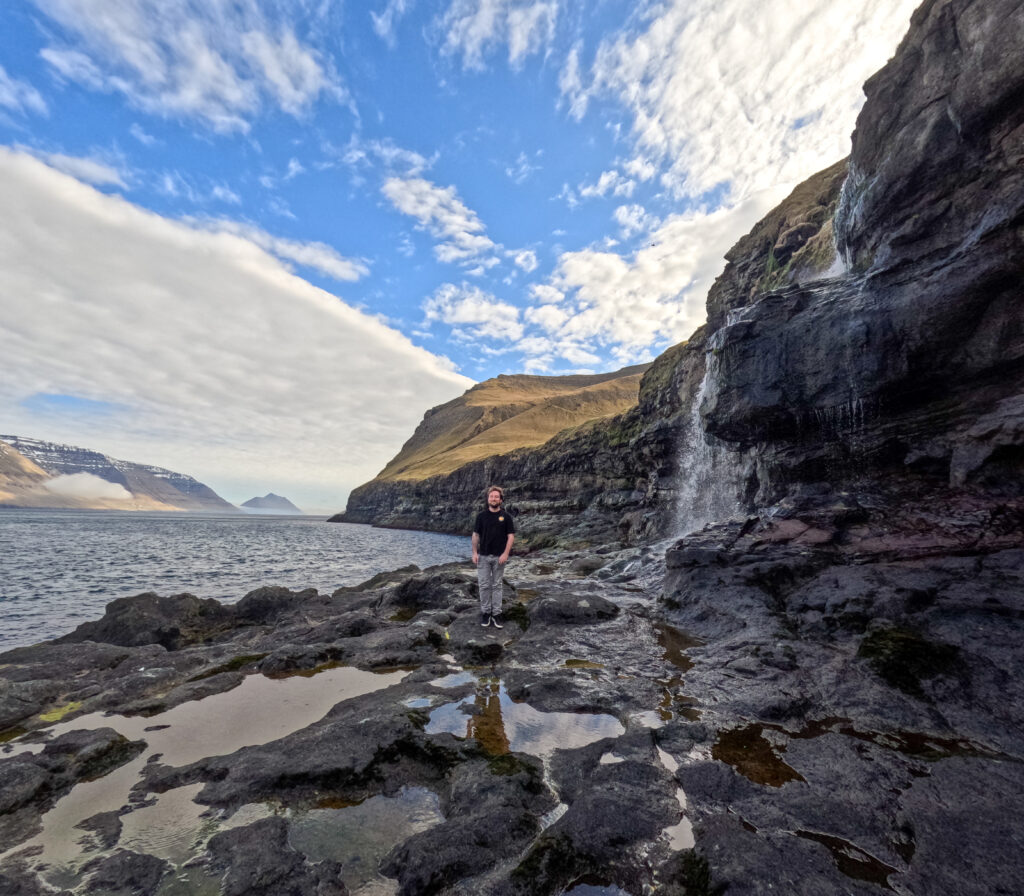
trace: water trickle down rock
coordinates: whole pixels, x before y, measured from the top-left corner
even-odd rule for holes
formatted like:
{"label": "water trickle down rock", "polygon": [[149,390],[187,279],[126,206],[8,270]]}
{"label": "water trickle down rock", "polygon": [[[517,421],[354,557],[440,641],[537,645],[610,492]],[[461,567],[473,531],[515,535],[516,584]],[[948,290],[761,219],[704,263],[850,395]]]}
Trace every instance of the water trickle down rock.
{"label": "water trickle down rock", "polygon": [[679,494],[677,531],[681,534],[693,533],[711,522],[728,520],[744,513],[748,505],[749,486],[753,473],[750,451],[741,451],[706,432],[702,412],[707,396],[717,391],[717,371],[716,344],[713,336],[705,353],[705,371],[697,392],[693,399],[679,452]]}

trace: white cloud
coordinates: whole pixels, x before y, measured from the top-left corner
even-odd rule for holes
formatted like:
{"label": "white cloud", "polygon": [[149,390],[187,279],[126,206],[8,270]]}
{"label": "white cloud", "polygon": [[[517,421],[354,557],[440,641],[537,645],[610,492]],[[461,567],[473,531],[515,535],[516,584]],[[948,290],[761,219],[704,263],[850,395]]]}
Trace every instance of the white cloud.
{"label": "white cloud", "polygon": [[[522,338],[523,332],[519,309],[478,288],[463,284],[459,286],[450,283],[442,285],[422,306],[427,322],[441,322],[453,328],[457,336],[467,338],[475,337],[481,341],[515,342]],[[480,331],[488,335],[481,336]]]}
{"label": "white cloud", "polygon": [[[555,305],[542,305],[527,308],[524,313],[526,320],[531,323],[536,325],[546,332],[556,332],[565,324],[569,317],[569,313],[563,308]],[[545,346],[545,352],[551,346]]]}
{"label": "white cloud", "polygon": [[535,270],[538,266],[538,262],[535,251],[530,250],[521,250],[513,253],[513,259],[515,264],[524,271],[529,273]]}
{"label": "white cloud", "polygon": [[240,196],[230,188],[222,184],[217,184],[212,188],[211,193],[212,198],[224,203],[239,205],[242,201]]}
{"label": "white cloud", "polygon": [[547,304],[552,304],[560,302],[564,299],[565,295],[562,291],[548,284],[533,284],[530,290],[531,297],[536,301]]}
{"label": "white cloud", "polygon": [[485,56],[494,46],[508,44],[509,63],[515,68],[521,66],[525,58],[549,46],[554,36],[559,7],[557,0],[462,0],[453,0],[447,11],[440,19],[437,26],[445,35],[441,51],[447,55],[461,55],[464,68],[482,70]]}
{"label": "white cloud", "polygon": [[[90,447],[108,454],[187,472],[217,489],[224,481],[237,490],[224,496],[236,501],[266,492],[269,482],[288,482],[288,496],[302,507],[342,507],[349,488],[372,477],[395,454],[427,409],[459,395],[472,382],[452,371],[450,363],[413,345],[406,337],[292,274],[250,239],[167,220],[70,178],[27,155],[0,148],[0,191],[6,211],[0,222],[0,300],[4,320],[0,340],[6,373],[0,380],[0,414],[15,433]],[[97,420],[86,415],[40,417],[22,402],[38,394],[77,396],[119,408]]]}
{"label": "white cloud", "polygon": [[657,166],[649,160],[641,156],[638,156],[626,162],[623,166],[628,174],[632,177],[642,182],[646,182],[652,179],[658,172]]}
{"label": "white cloud", "polygon": [[283,261],[289,261],[312,268],[339,281],[356,281],[370,272],[364,261],[345,257],[328,245],[318,242],[302,242],[274,236],[255,226],[227,220],[215,220],[204,225],[211,231],[235,234],[244,238]]}
{"label": "white cloud", "polygon": [[111,500],[129,500],[133,497],[131,493],[121,485],[117,483],[110,482],[92,474],[83,472],[79,473],[58,476],[43,483],[45,489],[58,495],[86,500],[92,499]]}
{"label": "white cloud", "polygon": [[389,174],[407,177],[416,177],[432,166],[434,160],[425,157],[419,153],[399,146],[390,139],[365,139],[354,133],[346,146],[339,154],[342,162],[352,168],[369,167],[380,165]]}
{"label": "white cloud", "polygon": [[406,13],[412,5],[412,0],[388,0],[384,10],[379,14],[372,12],[370,14],[374,30],[377,34],[391,46],[395,44],[394,30],[397,23]]}
{"label": "white cloud", "polygon": [[577,44],[570,51],[559,77],[559,89],[561,94],[569,99],[569,114],[577,120],[581,120],[586,112],[588,104],[588,96],[583,84],[580,60],[581,47]]}
{"label": "white cloud", "polygon": [[553,198],[557,200],[564,200],[570,209],[574,209],[580,204],[580,200],[573,189],[569,187],[568,183],[563,183],[561,191]]}
{"label": "white cloud", "polygon": [[[240,205],[242,201],[241,197],[227,185],[208,181],[204,184],[197,184],[194,178],[177,171],[165,171],[155,177],[154,188],[165,195],[186,200],[197,205],[207,205],[213,202],[225,203],[233,205]],[[74,176],[77,172],[67,171]]]}
{"label": "white cloud", "polygon": [[11,77],[4,67],[0,64],[0,106],[15,112],[33,112],[44,115],[48,113],[48,108],[41,94],[33,87],[27,83]]}
{"label": "white cloud", "polygon": [[138,123],[133,123],[129,130],[130,134],[139,142],[146,146],[153,146],[158,142],[157,138],[146,132]]}
{"label": "white cloud", "polygon": [[483,257],[499,247],[483,232],[485,228],[479,217],[460,200],[454,187],[442,188],[425,179],[390,177],[384,183],[381,190],[398,211],[416,219],[420,228],[428,231],[439,241],[434,250],[437,258],[444,263],[488,264]]}
{"label": "white cloud", "polygon": [[157,115],[197,118],[219,132],[247,131],[249,121],[269,103],[298,118],[323,95],[343,100],[345,93],[322,52],[297,36],[288,19],[290,3],[271,6],[248,0],[231,3],[204,3],[197,0],[123,0],[115,4],[99,0],[35,0],[36,4],[63,31],[40,54],[60,76],[85,86],[123,94],[138,107]]}
{"label": "white cloud", "polygon": [[735,208],[706,212],[690,212],[669,217],[652,231],[643,248],[627,256],[595,249],[562,253],[551,283],[533,287],[533,297],[547,303],[527,310],[525,319],[554,341],[553,353],[575,364],[596,363],[583,357],[597,347],[608,348],[619,363],[634,363],[654,345],[661,346],[687,338],[704,320],[706,291],[724,266],[724,253],[733,245],[737,234],[745,232],[785,195],[784,191],[774,190],[753,196]]}
{"label": "white cloud", "polygon": [[514,164],[506,167],[505,172],[507,176],[517,184],[522,184],[534,173],[540,169],[540,165],[535,165],[531,163],[525,152],[520,152]]}
{"label": "white cloud", "polygon": [[622,176],[619,172],[612,170],[607,170],[600,175],[596,183],[588,185],[579,185],[579,196],[586,198],[605,197],[610,191],[613,195],[628,197],[632,195],[635,187],[635,182]]}
{"label": "white cloud", "polygon": [[656,217],[651,215],[641,206],[637,204],[618,206],[614,213],[614,218],[622,230],[623,236],[627,238],[637,233],[653,229],[661,223]]}
{"label": "white cloud", "polygon": [[126,172],[97,157],[77,157],[56,153],[33,153],[44,160],[50,166],[75,178],[97,186],[116,186],[127,190],[129,176]]}
{"label": "white cloud", "polygon": [[918,0],[869,0],[857,4],[796,0],[772,0],[759,4],[728,0],[718,3],[693,3],[688,0],[674,0],[651,8],[641,28],[602,42],[589,72],[590,83],[584,87],[577,57],[570,56],[561,80],[561,88],[576,115],[584,115],[588,96],[613,95],[630,111],[637,155],[664,168],[663,181],[676,196],[699,197],[724,183],[728,201],[735,201],[774,184],[799,181],[849,153],[849,134],[863,100],[862,83],[887,60],[905,29]]}

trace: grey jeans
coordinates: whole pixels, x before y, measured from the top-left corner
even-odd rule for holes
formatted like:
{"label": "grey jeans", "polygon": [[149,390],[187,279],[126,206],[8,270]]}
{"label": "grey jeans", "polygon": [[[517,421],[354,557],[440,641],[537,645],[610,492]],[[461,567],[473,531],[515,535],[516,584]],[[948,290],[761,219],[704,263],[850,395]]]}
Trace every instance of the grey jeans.
{"label": "grey jeans", "polygon": [[501,613],[502,605],[502,580],[505,566],[499,563],[499,555],[479,555],[478,573],[478,579],[481,614],[497,615]]}

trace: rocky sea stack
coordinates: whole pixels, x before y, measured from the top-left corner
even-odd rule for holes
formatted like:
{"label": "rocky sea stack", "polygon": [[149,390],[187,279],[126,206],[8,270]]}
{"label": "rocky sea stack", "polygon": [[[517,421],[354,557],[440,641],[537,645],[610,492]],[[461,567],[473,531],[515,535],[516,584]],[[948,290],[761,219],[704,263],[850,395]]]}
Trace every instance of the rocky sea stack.
{"label": "rocky sea stack", "polygon": [[473,460],[442,476],[368,483],[354,495],[348,511],[379,523],[456,530],[489,480],[509,487],[530,552],[509,563],[504,628],[480,627],[471,565],[399,570],[330,595],[264,587],[230,606],[188,595],[146,595],[110,603],[105,616],[58,640],[0,655],[0,839],[0,882],[12,893],[402,894],[450,896],[872,894],[987,896],[1024,890],[1024,688],[1019,673],[1024,653],[1024,155],[1024,8],[1014,1],[929,0],[918,10],[894,59],[868,82],[850,158],[807,181],[735,247],[708,298],[708,324],[644,372],[637,405],[626,413],[559,434],[541,446]]}
{"label": "rocky sea stack", "polygon": [[239,505],[244,509],[256,512],[301,515],[302,511],[287,498],[271,493],[261,497],[255,497]]}

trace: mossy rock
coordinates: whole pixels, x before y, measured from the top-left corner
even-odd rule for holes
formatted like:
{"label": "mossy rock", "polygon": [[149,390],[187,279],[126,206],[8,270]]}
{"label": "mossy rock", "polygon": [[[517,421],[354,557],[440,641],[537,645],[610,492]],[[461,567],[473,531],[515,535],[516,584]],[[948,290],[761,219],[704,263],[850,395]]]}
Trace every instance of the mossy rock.
{"label": "mossy rock", "polygon": [[940,676],[958,675],[963,672],[964,666],[960,650],[954,645],[927,640],[919,633],[903,628],[894,627],[877,629],[869,633],[860,644],[858,656],[866,660],[876,674],[892,686],[912,696],[923,700],[926,696],[921,682]]}
{"label": "mossy rock", "polygon": [[517,624],[524,633],[529,628],[530,624],[529,614],[525,605],[521,603],[511,603],[503,605],[502,612],[503,617],[509,621]]}
{"label": "mossy rock", "polygon": [[577,851],[571,839],[565,834],[542,834],[535,842],[518,866],[511,873],[511,881],[518,893],[540,896],[559,891],[575,879],[590,870],[589,865]]}

